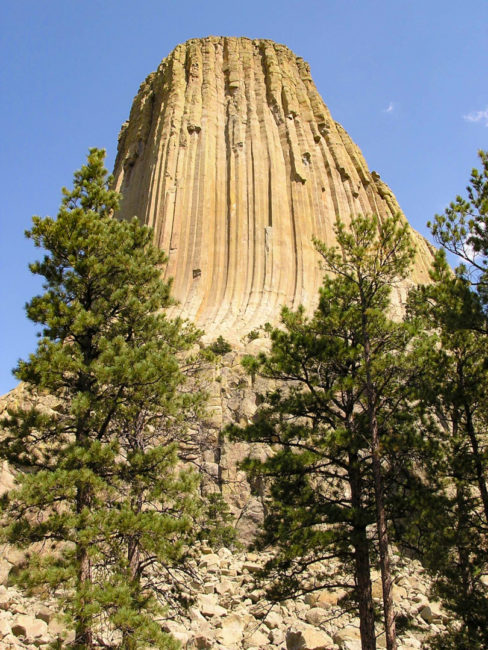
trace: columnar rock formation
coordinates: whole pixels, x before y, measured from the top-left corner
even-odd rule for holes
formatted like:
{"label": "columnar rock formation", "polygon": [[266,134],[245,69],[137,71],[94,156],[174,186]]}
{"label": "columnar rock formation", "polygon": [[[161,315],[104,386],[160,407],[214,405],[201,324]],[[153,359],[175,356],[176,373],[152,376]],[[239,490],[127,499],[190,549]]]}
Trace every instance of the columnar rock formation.
{"label": "columnar rock formation", "polygon": [[[333,224],[338,214],[346,221],[353,213],[388,215],[400,210],[394,196],[376,173],[370,173],[359,149],[330,114],[315,86],[307,63],[284,46],[271,41],[242,38],[211,37],[189,41],[177,47],[143,83],[135,99],[128,122],[122,127],[115,169],[116,188],[124,194],[120,216],[127,219],[135,215],[155,229],[156,243],[170,255],[165,274],[174,278],[174,294],[184,315],[196,321],[212,337],[220,333],[235,341],[252,328],[268,321],[277,322],[281,305],[314,305],[322,277],[311,237],[333,243]],[[415,234],[419,252],[414,279],[426,279],[430,253],[424,241]]]}
{"label": "columnar rock formation", "polygon": [[[170,256],[164,274],[174,277],[174,295],[181,301],[176,309],[202,326],[211,340],[220,334],[234,342],[266,321],[277,322],[282,304],[315,306],[322,275],[312,241],[313,235],[329,244],[334,242],[333,225],[338,214],[346,221],[354,213],[388,216],[400,210],[394,196],[376,173],[369,172],[361,153],[341,126],[334,122],[316,89],[307,64],[283,46],[266,40],[209,37],[180,44],[143,83],[121,133],[115,171],[116,188],[124,194],[120,218],[136,216],[155,229],[156,241]],[[252,575],[268,556],[202,548],[193,583],[187,586],[199,593],[194,605],[179,622],[165,620],[161,622],[186,648],[307,650],[359,648],[359,623],[353,612],[344,609],[340,600],[346,591],[325,589],[274,607],[253,584]],[[270,387],[268,381],[258,376],[253,382],[241,366],[241,350],[235,348],[202,374],[210,396],[204,442],[201,427],[190,431],[200,442],[204,491],[220,489],[233,511],[240,539],[250,541],[263,517],[263,500],[252,493],[238,462],[249,454],[260,456],[262,449],[226,442],[220,432],[228,423],[251,423],[259,401],[258,394]],[[24,555],[14,548],[4,548],[0,563],[0,648],[46,648],[60,636],[75,637],[54,618],[57,604],[23,596],[9,584],[9,574]],[[446,613],[427,598],[428,584],[416,563],[396,559],[395,604],[399,614],[414,621],[415,630],[400,637],[399,649],[417,650],[425,633],[445,631]],[[48,412],[57,407],[55,399],[20,386],[0,400],[0,417],[11,407],[39,406]],[[427,280],[431,251],[423,239],[413,232],[419,255],[410,281]],[[0,495],[14,486],[14,475],[5,464],[0,466]],[[382,595],[379,576],[374,572],[373,596],[378,602]],[[319,568],[335,576],[338,566],[328,561]],[[248,350],[254,352],[264,343],[262,339],[248,342]],[[352,576],[343,576],[340,581],[352,583]],[[377,647],[385,646],[381,633]],[[401,301],[402,287],[395,299]]]}

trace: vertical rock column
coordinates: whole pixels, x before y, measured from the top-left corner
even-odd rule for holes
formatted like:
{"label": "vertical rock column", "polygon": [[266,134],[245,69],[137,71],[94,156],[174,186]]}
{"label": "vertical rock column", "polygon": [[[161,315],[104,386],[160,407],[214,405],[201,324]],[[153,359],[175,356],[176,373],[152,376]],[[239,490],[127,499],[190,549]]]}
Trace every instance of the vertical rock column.
{"label": "vertical rock column", "polygon": [[[210,339],[220,334],[234,342],[265,321],[278,322],[281,305],[314,307],[322,277],[311,237],[333,243],[333,225],[338,214],[346,221],[353,213],[387,215],[400,211],[396,199],[375,173],[370,174],[361,153],[341,126],[333,121],[314,85],[308,64],[284,46],[271,41],[240,38],[211,37],[180,44],[143,83],[133,103],[129,121],[122,127],[115,169],[116,188],[124,194],[120,218],[130,218],[135,215],[155,229],[156,242],[170,257],[164,274],[174,278],[174,295],[179,301],[178,311],[205,329]],[[414,279],[426,279],[430,254],[423,240],[415,234],[420,249]]]}

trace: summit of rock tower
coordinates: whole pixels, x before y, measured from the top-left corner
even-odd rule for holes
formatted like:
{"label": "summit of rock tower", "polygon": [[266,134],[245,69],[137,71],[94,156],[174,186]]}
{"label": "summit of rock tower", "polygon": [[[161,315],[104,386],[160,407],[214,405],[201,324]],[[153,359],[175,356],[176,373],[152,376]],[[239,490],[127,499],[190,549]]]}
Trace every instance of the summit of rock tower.
{"label": "summit of rock tower", "polygon": [[[212,36],[179,44],[143,82],[133,103],[129,120],[122,127],[114,173],[116,189],[124,194],[119,218],[137,217],[155,229],[155,242],[169,255],[165,274],[174,278],[173,293],[179,303],[178,312],[197,323],[211,339],[220,334],[233,341],[266,322],[277,323],[282,305],[315,307],[323,275],[312,240],[314,236],[328,244],[334,243],[333,227],[338,215],[346,222],[352,214],[377,214],[380,218],[401,211],[394,195],[375,172],[370,172],[361,152],[341,125],[335,122],[315,86],[308,63],[284,46],[268,40]],[[423,238],[413,231],[418,253],[411,281],[427,280],[431,251]]]}

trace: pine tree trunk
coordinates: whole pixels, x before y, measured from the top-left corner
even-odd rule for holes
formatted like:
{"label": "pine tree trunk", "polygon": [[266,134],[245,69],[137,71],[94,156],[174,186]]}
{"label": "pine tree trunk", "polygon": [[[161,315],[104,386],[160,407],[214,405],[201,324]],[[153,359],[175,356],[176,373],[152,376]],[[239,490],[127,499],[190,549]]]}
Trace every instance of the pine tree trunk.
{"label": "pine tree trunk", "polygon": [[[134,591],[138,593],[140,589],[140,574],[139,576],[141,552],[139,536],[135,534],[128,540],[127,554],[129,574],[128,578]],[[138,642],[134,637],[133,633],[127,629],[123,631],[122,644],[123,650],[137,650]],[[134,512],[141,513],[143,502],[142,493],[137,493],[132,502],[132,507]]]}
{"label": "pine tree trunk", "polygon": [[[359,611],[361,643],[362,650],[376,650],[376,639],[370,567],[369,544],[367,537],[366,526],[359,520],[360,514],[358,515],[353,525],[352,544],[354,548],[355,573]],[[361,513],[362,509],[361,496],[361,481],[357,454],[349,454],[349,480],[351,491],[351,502],[354,512]]]}
{"label": "pine tree trunk", "polygon": [[[90,604],[84,595],[79,602],[79,608],[75,616],[75,647],[85,650],[90,650],[94,647],[92,626],[90,618],[86,616],[86,608]],[[86,545],[76,541],[77,568],[77,584],[76,589],[78,594],[83,591],[91,584],[92,580],[91,562]],[[90,488],[85,484],[81,483],[77,488],[76,499],[76,512],[79,518],[85,508],[89,508],[91,500]],[[86,446],[88,441],[85,432],[85,423],[82,415],[77,423],[76,442],[81,447]],[[86,377],[84,376],[79,379],[79,391],[86,391],[88,383]]]}
{"label": "pine tree trunk", "polygon": [[460,583],[460,587],[459,602],[469,605],[462,607],[460,614],[464,624],[475,639],[478,626],[476,618],[471,616],[471,606],[473,594],[472,574],[470,568],[470,564],[469,552],[466,546],[463,542],[465,531],[469,529],[469,523],[468,508],[466,502],[466,495],[462,477],[456,476],[456,483],[457,527],[456,532],[459,540],[456,545],[459,558],[458,563],[461,578]]}
{"label": "pine tree trunk", "polygon": [[[75,640],[75,647],[85,650],[89,650],[93,648],[93,634],[90,622],[82,612],[76,617]],[[90,560],[86,549],[82,547],[77,549],[78,571],[78,585],[82,590],[85,584],[91,582],[91,571]],[[88,603],[83,602],[82,608],[83,610]]]}
{"label": "pine tree trunk", "polygon": [[[75,648],[79,648],[85,650],[91,650],[94,646],[90,619],[86,617],[85,610],[88,604],[83,597],[81,601],[80,609],[75,616]],[[76,553],[77,557],[77,591],[83,591],[84,588],[91,583],[91,564],[89,555],[87,549],[84,545],[77,543]],[[79,487],[77,493],[76,511],[79,515],[83,509],[87,505],[89,500],[86,489]]]}
{"label": "pine tree trunk", "polygon": [[380,566],[382,583],[383,603],[386,643],[387,650],[396,650],[396,631],[392,592],[392,581],[388,534],[384,504],[383,483],[381,472],[381,462],[379,450],[379,442],[378,427],[376,417],[372,415],[370,422],[372,437],[372,458],[377,519],[377,526],[379,545]]}
{"label": "pine tree trunk", "polygon": [[396,631],[392,592],[392,584],[391,565],[389,551],[389,543],[384,502],[383,479],[381,469],[381,460],[379,434],[376,407],[376,395],[371,373],[371,350],[366,311],[365,308],[362,315],[362,327],[363,349],[366,377],[366,387],[368,417],[371,440],[372,463],[376,509],[376,515],[382,585],[384,621],[387,650],[396,650]]}
{"label": "pine tree trunk", "polygon": [[[473,419],[473,412],[472,407],[468,400],[464,398],[462,406],[466,420],[466,428],[472,451],[478,486],[482,503],[485,520],[485,524],[488,525],[488,492],[484,464],[481,455],[477,436]],[[466,395],[465,375],[463,362],[459,360],[457,366],[457,372],[462,393]]]}
{"label": "pine tree trunk", "polygon": [[485,476],[485,471],[480,452],[478,441],[473,423],[471,410],[467,404],[465,404],[465,413],[467,430],[473,454],[478,486],[483,506],[483,510],[485,519],[485,525],[488,525],[488,493]]}

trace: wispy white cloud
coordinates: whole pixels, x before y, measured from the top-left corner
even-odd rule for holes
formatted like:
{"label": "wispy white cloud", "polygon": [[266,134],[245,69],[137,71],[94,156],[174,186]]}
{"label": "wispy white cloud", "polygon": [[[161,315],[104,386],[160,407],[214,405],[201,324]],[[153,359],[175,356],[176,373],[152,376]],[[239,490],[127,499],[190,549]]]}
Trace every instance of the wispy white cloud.
{"label": "wispy white cloud", "polygon": [[394,102],[390,101],[390,102],[387,108],[382,110],[385,113],[391,113],[395,110],[395,106]]}
{"label": "wispy white cloud", "polygon": [[469,122],[476,123],[480,122],[484,124],[484,126],[488,127],[488,106],[483,110],[473,111],[468,114],[463,116],[464,120]]}

